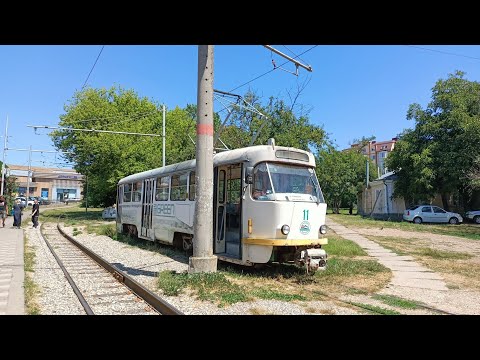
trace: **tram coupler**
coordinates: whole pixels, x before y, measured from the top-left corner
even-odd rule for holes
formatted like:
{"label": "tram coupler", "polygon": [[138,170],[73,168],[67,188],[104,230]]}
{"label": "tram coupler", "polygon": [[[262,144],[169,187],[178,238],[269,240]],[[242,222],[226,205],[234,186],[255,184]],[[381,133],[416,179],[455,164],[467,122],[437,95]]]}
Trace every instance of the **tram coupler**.
{"label": "tram coupler", "polygon": [[325,270],[327,263],[327,255],[326,251],[320,248],[312,248],[301,251],[300,256],[300,262],[306,269],[307,274],[309,273],[313,274],[318,270]]}

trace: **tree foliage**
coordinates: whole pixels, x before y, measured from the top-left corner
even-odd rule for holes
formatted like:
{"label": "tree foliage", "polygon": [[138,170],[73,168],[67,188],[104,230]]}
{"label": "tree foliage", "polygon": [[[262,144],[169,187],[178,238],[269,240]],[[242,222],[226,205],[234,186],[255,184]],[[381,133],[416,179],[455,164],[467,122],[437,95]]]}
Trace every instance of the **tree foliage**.
{"label": "tree foliage", "polygon": [[316,153],[325,145],[327,140],[325,131],[322,127],[311,123],[308,115],[304,114],[297,116],[290,106],[287,105],[284,100],[272,97],[271,96],[266,104],[262,104],[260,96],[252,92],[248,92],[244,97],[246,101],[252,105],[262,116],[257,113],[242,107],[235,106],[220,137],[229,147],[234,148],[249,146],[252,139],[256,136],[256,140],[252,145],[266,144],[269,138],[275,138],[276,143],[280,145],[294,147],[309,151]]}
{"label": "tree foliage", "polygon": [[[119,179],[131,174],[162,166],[162,137],[152,137],[133,135],[82,132],[66,130],[57,130],[51,134],[55,146],[62,151],[68,152],[64,156],[73,163],[76,171],[88,176],[88,202],[93,206],[108,206],[116,202],[116,185]],[[93,129],[153,134],[162,135],[162,107],[146,98],[141,98],[132,90],[112,87],[111,89],[88,89],[75,93],[71,102],[64,107],[65,114],[61,115],[59,126],[68,128]],[[194,146],[187,135],[195,136],[194,121],[188,111],[176,108],[167,112],[166,133],[172,136],[166,136],[166,164],[190,159],[194,153]]]}
{"label": "tree foliage", "polygon": [[480,142],[480,83],[466,80],[463,72],[458,71],[454,74],[450,74],[446,80],[440,79],[432,89],[432,100],[424,110],[418,103],[410,105],[407,115],[407,119],[415,121],[415,128],[402,133],[393,151],[387,159],[387,166],[399,175],[399,181],[396,182],[394,196],[402,196],[410,203],[431,200],[437,192],[442,195],[443,205],[448,210],[447,195],[454,193],[460,194],[465,203],[469,201],[468,195],[475,186],[475,179],[471,175],[474,168]]}
{"label": "tree foliage", "polygon": [[376,168],[371,160],[361,154],[361,148],[353,148],[342,151],[338,151],[331,145],[330,145],[321,150],[317,158],[317,175],[328,205],[332,208],[334,212],[338,213],[341,203],[350,206],[356,203],[358,193],[365,186],[366,172],[366,164],[367,158],[370,163],[369,181],[378,178],[378,173]]}
{"label": "tree foliage", "polygon": [[[65,158],[72,162],[76,171],[88,177],[88,203],[93,206],[108,206],[116,202],[116,185],[119,179],[131,174],[162,166],[162,138],[92,132],[83,132],[59,129],[51,134],[55,146],[66,153]],[[65,113],[60,116],[60,126],[70,129],[91,129],[156,134],[162,134],[162,110],[160,105],[146,98],[141,98],[132,90],[126,90],[120,87],[113,87],[109,89],[88,89],[75,93],[71,100],[64,108]],[[265,144],[270,137],[274,137],[278,145],[295,147],[318,152],[326,142],[325,131],[319,126],[311,124],[307,115],[296,116],[283,100],[270,98],[268,104],[262,105],[260,97],[250,91],[245,97],[250,101],[257,110],[266,115],[268,120],[264,123],[259,115],[239,107],[234,108],[220,137],[231,149],[248,146],[253,136],[259,134],[254,144]],[[177,107],[166,112],[166,165],[194,158],[195,154],[196,124],[196,105],[188,105],[183,109]],[[222,121],[218,112],[214,117],[214,127],[217,132]]]}
{"label": "tree foliage", "polygon": [[[7,204],[13,204],[13,201],[15,197],[15,195],[18,190],[19,185],[15,176],[8,176],[5,174],[4,179],[4,196],[7,202]],[[0,171],[1,171],[3,164],[1,160],[0,163]],[[6,173],[6,171],[8,167],[5,163],[5,171]],[[1,174],[0,177],[1,179]]]}

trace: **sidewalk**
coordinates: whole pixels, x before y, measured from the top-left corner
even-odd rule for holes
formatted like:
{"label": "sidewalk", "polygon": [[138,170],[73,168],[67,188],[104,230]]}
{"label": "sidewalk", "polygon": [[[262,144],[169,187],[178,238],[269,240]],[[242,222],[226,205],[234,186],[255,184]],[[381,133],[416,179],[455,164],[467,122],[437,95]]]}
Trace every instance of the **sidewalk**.
{"label": "sidewalk", "polygon": [[327,217],[326,224],[339,235],[344,238],[355,242],[371,256],[376,258],[378,262],[388,268],[392,271],[393,277],[388,287],[401,288],[415,288],[433,290],[447,291],[448,289],[441,276],[433,272],[427,268],[413,261],[413,257],[409,256],[400,256],[359,234],[355,231],[337,223]]}
{"label": "sidewalk", "polygon": [[24,233],[22,229],[13,228],[13,216],[8,216],[5,222],[5,227],[1,227],[1,220],[0,223],[0,315],[21,315],[25,314],[24,299],[24,246],[23,235]]}

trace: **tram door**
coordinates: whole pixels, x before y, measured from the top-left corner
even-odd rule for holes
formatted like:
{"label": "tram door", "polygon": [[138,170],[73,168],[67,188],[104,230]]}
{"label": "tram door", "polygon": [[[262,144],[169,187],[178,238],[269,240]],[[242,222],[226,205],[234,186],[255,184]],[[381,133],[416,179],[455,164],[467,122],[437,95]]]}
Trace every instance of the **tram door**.
{"label": "tram door", "polygon": [[226,193],[225,189],[226,185],[226,168],[220,167],[216,173],[216,193],[214,197],[216,199],[215,208],[215,240],[214,249],[215,253],[225,253],[226,246],[225,243],[225,219],[226,215],[225,210],[225,201]]}
{"label": "tram door", "polygon": [[218,167],[216,180],[217,188],[216,196],[215,253],[224,254],[231,257],[240,258],[241,256],[241,176],[242,165],[240,164],[227,165],[229,166]]}
{"label": "tram door", "polygon": [[143,193],[142,212],[141,231],[141,235],[149,238],[153,239],[152,226],[153,207],[154,185],[154,179],[145,179],[143,183]]}

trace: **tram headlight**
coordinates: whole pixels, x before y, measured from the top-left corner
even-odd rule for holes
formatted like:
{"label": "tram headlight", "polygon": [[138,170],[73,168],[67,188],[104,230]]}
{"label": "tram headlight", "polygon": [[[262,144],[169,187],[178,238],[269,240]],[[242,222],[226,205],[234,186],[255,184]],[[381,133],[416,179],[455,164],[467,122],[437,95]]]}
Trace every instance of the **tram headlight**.
{"label": "tram headlight", "polygon": [[287,225],[283,225],[281,229],[282,234],[287,235],[288,235],[290,231],[290,227]]}
{"label": "tram headlight", "polygon": [[327,229],[326,225],[321,225],[321,226],[319,230],[321,234],[326,234],[327,230]]}

